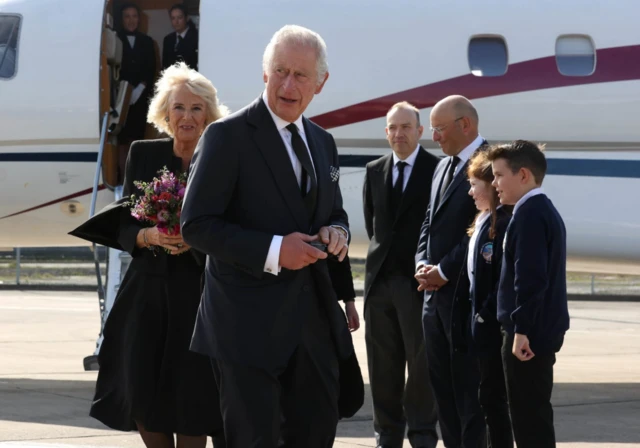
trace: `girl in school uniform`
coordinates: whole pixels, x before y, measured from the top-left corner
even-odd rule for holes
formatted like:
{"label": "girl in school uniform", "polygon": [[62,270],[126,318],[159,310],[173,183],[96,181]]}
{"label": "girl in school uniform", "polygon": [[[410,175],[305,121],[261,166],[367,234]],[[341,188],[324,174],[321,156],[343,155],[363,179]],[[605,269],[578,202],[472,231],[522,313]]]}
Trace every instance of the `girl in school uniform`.
{"label": "girl in school uniform", "polygon": [[503,242],[507,226],[511,218],[511,206],[501,206],[496,189],[491,185],[493,180],[492,165],[488,160],[486,151],[478,151],[469,164],[467,171],[470,184],[469,195],[473,197],[478,213],[475,220],[468,230],[469,241],[466,266],[462,269],[469,281],[471,349],[477,359],[480,376],[479,399],[487,426],[487,446],[493,448],[514,447],[501,352],[502,340],[501,326],[497,319],[497,309],[496,300],[499,283],[503,248]]}

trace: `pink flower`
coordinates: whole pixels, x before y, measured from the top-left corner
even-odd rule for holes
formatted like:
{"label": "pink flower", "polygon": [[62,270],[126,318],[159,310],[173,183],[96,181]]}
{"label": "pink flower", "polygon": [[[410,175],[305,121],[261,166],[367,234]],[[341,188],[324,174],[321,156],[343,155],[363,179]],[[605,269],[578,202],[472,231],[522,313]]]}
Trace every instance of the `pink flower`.
{"label": "pink flower", "polygon": [[159,223],[166,223],[169,219],[170,218],[169,213],[167,210],[161,210],[161,211],[157,213],[157,219]]}

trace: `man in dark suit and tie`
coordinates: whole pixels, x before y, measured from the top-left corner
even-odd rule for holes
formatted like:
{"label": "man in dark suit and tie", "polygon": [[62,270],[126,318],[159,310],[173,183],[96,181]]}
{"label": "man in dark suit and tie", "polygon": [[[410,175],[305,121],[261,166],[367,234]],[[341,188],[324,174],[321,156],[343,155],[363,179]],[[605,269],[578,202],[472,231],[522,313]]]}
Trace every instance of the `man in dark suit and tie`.
{"label": "man in dark suit and tie", "polygon": [[183,4],[176,4],[171,7],[169,11],[172,26],[175,32],[166,35],[163,41],[163,47],[162,66],[163,70],[179,61],[185,62],[191,68],[198,71],[198,31],[194,23],[188,18],[187,9]]}
{"label": "man in dark suit and tie", "polygon": [[[454,346],[452,342],[455,337],[467,338],[467,328],[460,328],[460,321],[467,321],[458,316],[452,316],[458,277],[464,265],[466,249],[463,243],[466,233],[477,212],[473,200],[468,194],[469,186],[466,171],[470,157],[486,142],[478,133],[478,115],[476,110],[466,98],[457,95],[444,98],[433,107],[430,117],[432,137],[439,144],[446,156],[437,166],[433,180],[430,203],[421,231],[416,258],[416,277],[420,283],[419,290],[425,290],[424,300],[423,323],[430,377],[437,400],[439,422],[446,448],[459,448],[484,447],[485,427],[484,418],[478,400],[479,375],[476,362],[471,353],[461,350],[459,345]],[[459,287],[456,293],[466,295],[458,300],[469,300],[468,290]]]}
{"label": "man in dark suit and tie", "polygon": [[[320,35],[300,26],[287,26],[276,32],[265,50],[263,64],[265,92],[249,106],[207,127],[195,151],[181,218],[183,240],[208,255],[205,288],[192,341],[192,350],[211,356],[219,389],[227,445],[232,448],[269,448],[279,446],[312,448],[333,446],[339,415],[339,365],[353,355],[353,346],[345,316],[336,298],[327,267],[327,256],[337,256],[341,262],[348,252],[348,222],[339,187],[338,152],[331,135],[301,115],[316,94],[320,93],[328,77],[326,47]],[[327,243],[326,253],[310,244]]]}
{"label": "man in dark suit and tie", "polygon": [[118,134],[119,172],[119,183],[123,182],[126,161],[131,143],[137,140],[144,140],[146,131],[149,102],[153,94],[156,72],[156,60],[153,39],[139,30],[141,11],[139,6],[134,3],[126,2],[121,9],[121,28],[117,34],[123,43],[122,63],[120,71],[120,80],[128,82],[131,87],[131,94],[129,107],[127,112],[125,125]]}
{"label": "man in dark suit and tie", "polygon": [[[435,402],[429,379],[422,327],[423,294],[417,291],[418,283],[414,277],[415,263],[414,258],[420,230],[429,202],[433,173],[440,159],[426,151],[418,142],[423,133],[418,108],[406,102],[394,104],[387,114],[386,135],[393,152],[368,164],[363,189],[363,199],[365,223],[370,242],[365,269],[364,314],[366,324],[365,333],[369,374],[373,402],[374,428],[378,446],[386,448],[402,448],[407,425],[409,441],[414,448],[435,448],[438,440],[436,429],[437,418]],[[408,377],[405,385],[405,371],[408,365]]]}

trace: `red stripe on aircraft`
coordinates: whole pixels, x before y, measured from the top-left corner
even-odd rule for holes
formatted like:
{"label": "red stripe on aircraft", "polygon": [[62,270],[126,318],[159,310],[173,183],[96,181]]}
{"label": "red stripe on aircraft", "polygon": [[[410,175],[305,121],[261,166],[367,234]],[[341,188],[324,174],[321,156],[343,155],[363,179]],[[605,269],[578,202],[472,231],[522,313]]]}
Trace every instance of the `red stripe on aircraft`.
{"label": "red stripe on aircraft", "polygon": [[348,125],[385,116],[390,107],[397,102],[408,101],[420,109],[431,107],[441,99],[450,95],[457,94],[473,99],[537,90],[597,83],[622,81],[640,79],[640,44],[631,46],[616,47],[597,50],[596,69],[591,76],[565,76],[558,71],[555,56],[540,58],[509,65],[506,75],[495,77],[480,77],[469,74],[418,87],[370,100],[316,116],[310,119],[325,129]]}
{"label": "red stripe on aircraft", "polygon": [[[6,216],[0,217],[0,220],[12,217],[26,213],[36,210],[68,200],[72,199],[92,193],[93,188],[89,188],[79,192],[60,198],[50,201],[46,203],[35,206],[31,208],[14,213]],[[98,191],[105,189],[105,185],[98,185]]]}

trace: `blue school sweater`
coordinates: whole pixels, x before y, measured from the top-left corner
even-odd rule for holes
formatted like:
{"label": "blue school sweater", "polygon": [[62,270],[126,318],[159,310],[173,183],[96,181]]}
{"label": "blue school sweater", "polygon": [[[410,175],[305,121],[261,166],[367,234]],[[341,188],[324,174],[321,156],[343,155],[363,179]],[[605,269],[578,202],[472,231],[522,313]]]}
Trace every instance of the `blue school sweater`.
{"label": "blue school sweater", "polygon": [[566,282],[566,230],[563,220],[550,200],[543,193],[526,198],[516,207],[506,232],[500,282],[497,301],[498,319],[508,333],[527,334],[533,354],[548,354],[559,350],[564,334],[569,328],[569,319]]}

